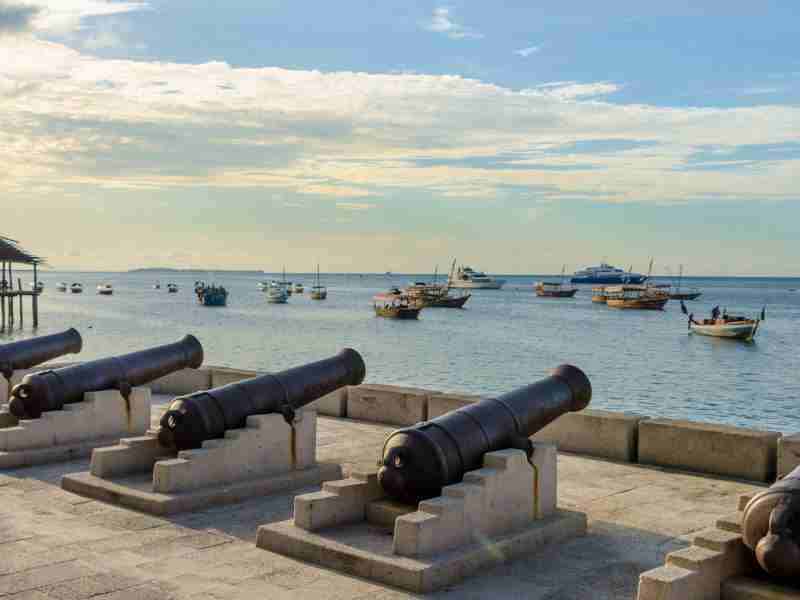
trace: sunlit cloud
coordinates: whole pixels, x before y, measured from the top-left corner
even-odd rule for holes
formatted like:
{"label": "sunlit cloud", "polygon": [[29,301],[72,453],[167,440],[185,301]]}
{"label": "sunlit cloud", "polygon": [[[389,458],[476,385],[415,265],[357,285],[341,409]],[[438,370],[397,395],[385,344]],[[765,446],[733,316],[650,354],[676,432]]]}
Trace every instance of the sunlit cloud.
{"label": "sunlit cloud", "polygon": [[541,50],[541,46],[530,46],[528,47],[516,50],[515,49],[513,53],[524,58],[526,58],[534,54],[539,52]]}
{"label": "sunlit cloud", "polygon": [[424,28],[430,31],[445,34],[448,38],[456,40],[467,39],[480,39],[484,37],[483,34],[469,27],[457,23],[453,21],[453,16],[450,8],[446,7],[436,7],[430,19],[424,23]]}

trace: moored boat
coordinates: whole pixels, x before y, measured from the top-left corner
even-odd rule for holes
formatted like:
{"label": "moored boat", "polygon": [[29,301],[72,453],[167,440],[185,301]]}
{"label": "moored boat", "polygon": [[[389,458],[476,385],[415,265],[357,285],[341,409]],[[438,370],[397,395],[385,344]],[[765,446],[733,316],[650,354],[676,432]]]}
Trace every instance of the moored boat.
{"label": "moored boat", "polygon": [[543,281],[537,282],[534,288],[535,292],[538,297],[558,298],[572,298],[578,290],[578,287],[564,285],[565,267],[562,267],[561,278],[559,282],[547,281]]}
{"label": "moored boat", "polygon": [[417,319],[423,307],[396,288],[392,288],[389,292],[375,295],[373,299],[373,304],[376,316],[388,318],[401,319]]}
{"label": "moored boat", "polygon": [[732,339],[736,339],[748,341],[752,340],[759,328],[760,320],[741,317],[731,317],[723,318],[713,319],[703,319],[700,323],[693,320],[689,320],[689,332],[707,336]]}
{"label": "moored boat", "polygon": [[493,278],[481,271],[477,271],[466,265],[461,265],[455,273],[450,275],[448,284],[451,288],[464,289],[490,289],[499,290],[505,284],[505,280]]}
{"label": "moored boat", "polygon": [[298,282],[294,284],[294,292],[299,294],[303,294],[304,292],[304,288],[303,284]]}
{"label": "moored boat", "polygon": [[639,284],[644,282],[646,278],[643,274],[631,272],[631,269],[627,272],[622,269],[613,266],[605,262],[601,262],[601,264],[597,266],[586,267],[575,272],[571,278],[571,283],[576,284],[604,284],[609,285],[630,283],[631,284]]}
{"label": "moored boat", "polygon": [[157,281],[153,286],[153,289],[158,290],[162,289],[161,288],[161,286],[160,282]]}
{"label": "moored boat", "polygon": [[680,265],[679,275],[677,284],[674,290],[670,292],[670,298],[677,300],[694,300],[700,297],[703,293],[697,288],[682,288],[681,285],[682,281],[683,265]]}
{"label": "moored boat", "polygon": [[606,304],[607,298],[606,290],[605,286],[596,286],[592,288],[592,292],[591,301],[594,303],[599,303]]}
{"label": "moored boat", "polygon": [[629,285],[611,286],[605,288],[606,298],[606,304],[610,307],[624,309],[657,310],[662,310],[669,300],[669,294],[659,289],[644,285]]}
{"label": "moored boat", "polygon": [[30,281],[29,286],[32,290],[40,293],[43,292],[44,288],[44,283],[41,281],[37,281],[35,282],[31,282]]}
{"label": "moored boat", "polygon": [[113,295],[113,286],[108,283],[104,283],[106,284],[101,284],[97,286],[97,293],[100,295]]}
{"label": "moored boat", "polygon": [[[471,294],[462,292],[458,295],[450,294],[451,285],[447,284],[438,284],[438,267],[436,267],[434,275],[434,279],[432,283],[418,281],[407,287],[405,292],[413,302],[424,307],[445,308],[462,308],[471,296]],[[455,262],[454,260],[448,282],[452,277],[455,270]]]}
{"label": "moored boat", "polygon": [[180,290],[179,289],[178,285],[174,283],[168,283],[167,286],[167,292],[170,293],[176,293]]}
{"label": "moored boat", "polygon": [[280,282],[274,281],[265,289],[266,302],[273,304],[287,304],[289,296],[285,287]]}
{"label": "moored boat", "polygon": [[325,300],[327,297],[327,289],[325,285],[321,285],[320,279],[319,268],[319,264],[317,264],[316,274],[315,279],[314,285],[311,287],[310,296],[312,300]]}
{"label": "moored boat", "polygon": [[81,283],[75,283],[71,284],[70,289],[71,293],[75,294],[82,293],[83,291],[83,287]]}
{"label": "moored boat", "polygon": [[66,282],[59,282],[56,286],[56,290],[60,292],[66,292],[69,286]]}
{"label": "moored boat", "polygon": [[228,292],[224,286],[214,284],[208,285],[204,282],[195,282],[195,293],[200,304],[204,306],[226,306],[227,302]]}

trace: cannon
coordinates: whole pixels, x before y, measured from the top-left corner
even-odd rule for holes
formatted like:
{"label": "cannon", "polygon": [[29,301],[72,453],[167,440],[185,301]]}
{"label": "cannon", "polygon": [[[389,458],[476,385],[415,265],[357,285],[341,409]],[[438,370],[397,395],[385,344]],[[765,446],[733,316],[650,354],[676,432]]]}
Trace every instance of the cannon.
{"label": "cannon", "polygon": [[295,410],[327,394],[347,385],[358,385],[363,381],[366,371],[363,359],[355,350],[347,348],[332,357],[273,374],[267,374],[177,398],[172,402],[160,421],[159,440],[162,446],[183,450],[201,447],[203,441],[223,437],[226,430],[245,427],[247,416],[262,414],[281,413],[289,424],[293,421]]}
{"label": "cannon", "polygon": [[579,369],[570,365],[561,365],[549,377],[495,398],[487,399],[460,408],[425,422],[393,432],[385,441],[379,465],[378,480],[384,491],[395,500],[410,504],[440,495],[443,487],[461,481],[465,472],[480,468],[487,452],[510,448],[524,449],[531,457],[532,447],[529,437],[566,412],[583,410],[591,400],[591,385],[586,375]]}
{"label": "cannon", "polygon": [[43,412],[63,409],[64,404],[80,402],[86,392],[110,389],[117,389],[127,399],[133,386],[143,385],[158,378],[187,367],[198,368],[203,362],[203,349],[199,341],[192,335],[187,335],[181,341],[119,356],[95,360],[72,366],[29,374],[24,377],[20,383],[13,387],[8,410],[19,418],[39,418]]}
{"label": "cannon", "polygon": [[71,353],[79,353],[82,348],[82,338],[77,330],[71,328],[63,332],[14,342],[0,346],[0,373],[9,381],[16,370],[30,368],[55,358]]}
{"label": "cannon", "polygon": [[743,541],[755,554],[758,562],[765,571],[774,577],[800,580],[800,467],[798,467],[768,488],[752,497],[745,507],[742,520]]}

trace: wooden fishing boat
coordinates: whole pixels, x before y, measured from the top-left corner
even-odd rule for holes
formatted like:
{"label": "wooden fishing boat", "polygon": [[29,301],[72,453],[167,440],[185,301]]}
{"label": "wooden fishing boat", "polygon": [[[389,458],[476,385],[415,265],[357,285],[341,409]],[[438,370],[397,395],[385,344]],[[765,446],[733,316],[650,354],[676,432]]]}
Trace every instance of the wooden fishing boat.
{"label": "wooden fishing boat", "polygon": [[591,301],[594,303],[599,303],[606,304],[607,300],[606,290],[605,286],[596,286],[592,288],[592,292]]}
{"label": "wooden fishing boat", "polygon": [[387,293],[379,294],[373,297],[375,314],[380,317],[399,319],[417,319],[423,307],[423,305],[417,303],[397,288],[393,288]]}
{"label": "wooden fishing boat", "polygon": [[327,297],[327,290],[326,286],[321,285],[320,281],[319,268],[319,263],[317,265],[315,280],[314,284],[311,289],[310,296],[312,300],[325,300]]}
{"label": "wooden fishing boat", "polygon": [[678,281],[674,291],[670,292],[670,298],[677,300],[694,300],[700,297],[702,293],[698,288],[681,288],[683,266],[680,264]]}
{"label": "wooden fishing boat", "polygon": [[669,293],[663,291],[646,285],[622,285],[620,286],[610,286],[605,288],[606,294],[606,302],[609,307],[624,309],[657,310],[662,310],[669,300]]}
{"label": "wooden fishing boat", "polygon": [[[451,287],[449,283],[444,285],[437,282],[438,270],[438,266],[435,270],[434,279],[433,283],[421,282],[417,282],[406,288],[405,292],[411,300],[424,307],[449,308],[462,308],[472,295],[463,292],[459,295],[454,295],[450,293]],[[455,264],[455,260],[451,272],[451,279]]]}
{"label": "wooden fishing boat", "polygon": [[285,287],[279,282],[273,282],[266,288],[266,302],[273,304],[286,304],[289,297]]}
{"label": "wooden fishing boat", "polygon": [[219,307],[226,306],[227,302],[228,292],[224,287],[216,284],[208,285],[203,282],[196,282],[195,287],[195,292],[199,303],[204,306]]}
{"label": "wooden fishing boat", "polygon": [[689,332],[714,337],[751,341],[758,331],[761,319],[752,319],[739,316],[727,316],[729,317],[714,319],[703,319],[700,323],[690,318],[689,325]]}
{"label": "wooden fishing boat", "polygon": [[564,284],[565,274],[565,264],[562,268],[560,281],[556,282],[548,281],[541,281],[536,283],[534,290],[538,297],[559,298],[572,298],[579,289],[574,286],[568,286]]}
{"label": "wooden fishing boat", "polygon": [[295,283],[294,286],[294,292],[299,294],[303,294],[304,292],[304,287],[302,283]]}

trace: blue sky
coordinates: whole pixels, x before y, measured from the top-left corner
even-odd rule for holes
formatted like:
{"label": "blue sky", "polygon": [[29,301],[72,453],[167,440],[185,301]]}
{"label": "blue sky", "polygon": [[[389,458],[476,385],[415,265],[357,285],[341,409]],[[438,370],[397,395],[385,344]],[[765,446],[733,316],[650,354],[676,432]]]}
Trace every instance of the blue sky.
{"label": "blue sky", "polygon": [[494,272],[555,272],[605,258],[643,270],[652,255],[662,271],[683,262],[693,274],[799,274],[800,254],[796,223],[800,222],[800,45],[800,19],[795,3],[671,2],[668,6],[622,1],[605,5],[567,0],[546,8],[529,2],[484,3],[316,2],[146,0],[0,0],[0,203],[13,218],[1,229],[64,268],[126,268],[149,265],[310,270],[318,260],[330,271],[425,271],[454,257]]}

